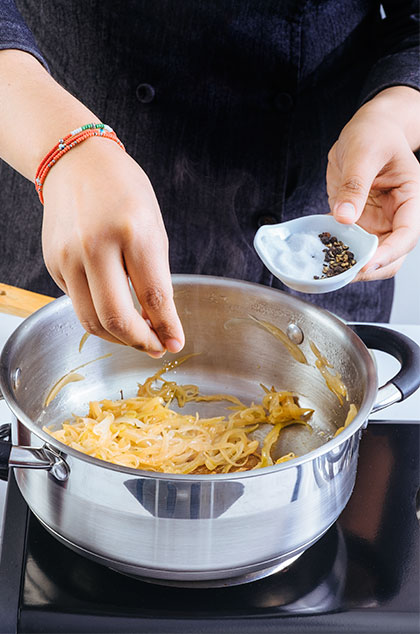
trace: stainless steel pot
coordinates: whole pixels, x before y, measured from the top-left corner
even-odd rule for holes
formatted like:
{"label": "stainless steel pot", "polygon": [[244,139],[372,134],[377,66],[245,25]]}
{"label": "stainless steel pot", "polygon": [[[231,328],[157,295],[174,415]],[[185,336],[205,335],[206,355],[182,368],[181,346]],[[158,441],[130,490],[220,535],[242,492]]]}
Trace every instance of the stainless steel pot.
{"label": "stainless steel pot", "polygon": [[[410,339],[386,329],[357,326],[356,331],[368,346],[388,351],[402,361],[402,369],[392,381],[378,390],[375,364],[368,349],[352,329],[327,312],[284,293],[258,285],[226,279],[195,276],[174,276],[175,299],[186,333],[186,346],[182,354],[200,352],[171,374],[178,383],[197,383],[203,393],[229,392],[248,402],[260,398],[260,383],[297,392],[301,403],[315,408],[312,433],[302,427],[283,430],[277,452],[296,451],[301,457],[271,468],[226,475],[179,476],[147,472],[117,466],[86,456],[56,441],[41,428],[45,425],[59,424],[73,412],[84,413],[90,400],[119,397],[122,388],[125,397],[135,394],[137,385],[163,364],[135,350],[90,337],[79,353],[79,343],[83,333],[67,297],[58,299],[28,318],[10,337],[1,355],[0,384],[5,399],[16,418],[12,443],[0,442],[0,468],[13,467],[20,490],[34,514],[53,535],[79,553],[123,572],[168,583],[179,582],[213,585],[244,582],[277,570],[313,544],[338,517],[350,497],[355,480],[360,435],[370,413],[410,395],[420,384],[420,350]],[[311,340],[328,359],[347,385],[349,400],[342,407],[314,365]],[[275,324],[295,342],[308,358],[308,366],[296,361],[283,344],[251,319],[249,315]],[[113,355],[80,368],[86,380],[65,386],[47,408],[44,401],[53,383],[70,370],[109,352]],[[327,441],[346,419],[349,403],[356,404],[359,412],[351,424],[335,438]],[[199,408],[205,414],[219,406],[212,403]]]}

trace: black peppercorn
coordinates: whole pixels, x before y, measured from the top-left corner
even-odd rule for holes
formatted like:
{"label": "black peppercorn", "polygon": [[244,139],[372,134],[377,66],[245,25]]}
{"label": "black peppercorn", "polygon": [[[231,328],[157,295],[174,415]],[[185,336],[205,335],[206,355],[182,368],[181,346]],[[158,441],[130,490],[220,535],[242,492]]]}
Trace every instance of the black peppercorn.
{"label": "black peppercorn", "polygon": [[321,276],[314,275],[314,279],[321,279],[339,274],[351,268],[356,262],[353,252],[349,251],[349,246],[345,245],[341,240],[338,240],[336,236],[332,236],[327,231],[318,235],[321,241],[326,247],[322,250],[325,254],[324,259],[324,264]]}

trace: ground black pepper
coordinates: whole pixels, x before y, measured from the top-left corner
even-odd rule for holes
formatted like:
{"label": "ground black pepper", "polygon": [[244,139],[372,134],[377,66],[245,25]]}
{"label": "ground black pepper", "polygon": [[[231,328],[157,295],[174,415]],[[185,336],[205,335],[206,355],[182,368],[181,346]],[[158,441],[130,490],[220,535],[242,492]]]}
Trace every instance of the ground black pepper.
{"label": "ground black pepper", "polygon": [[345,245],[341,240],[338,240],[336,236],[332,236],[329,232],[319,234],[320,241],[327,247],[322,251],[325,253],[323,270],[321,276],[314,275],[314,279],[321,279],[337,275],[351,268],[356,262],[353,252],[349,251],[349,246]]}

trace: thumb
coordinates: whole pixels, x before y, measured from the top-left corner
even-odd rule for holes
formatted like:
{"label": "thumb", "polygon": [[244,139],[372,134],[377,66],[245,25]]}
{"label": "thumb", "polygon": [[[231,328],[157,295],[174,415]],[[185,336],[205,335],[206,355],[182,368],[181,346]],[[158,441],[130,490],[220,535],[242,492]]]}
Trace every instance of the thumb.
{"label": "thumb", "polygon": [[363,154],[360,150],[348,148],[346,154],[342,167],[332,211],[336,220],[345,224],[350,224],[354,223],[358,220],[362,213],[366,204],[372,184],[376,177],[382,166],[378,164],[378,158],[374,156],[370,156],[366,154],[366,150],[364,147]]}

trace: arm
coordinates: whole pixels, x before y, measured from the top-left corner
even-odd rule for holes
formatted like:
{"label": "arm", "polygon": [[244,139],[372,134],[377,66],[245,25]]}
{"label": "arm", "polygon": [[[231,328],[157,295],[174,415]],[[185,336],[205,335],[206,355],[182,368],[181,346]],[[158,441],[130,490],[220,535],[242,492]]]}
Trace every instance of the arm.
{"label": "arm", "polygon": [[18,50],[1,50],[0,55],[0,119],[2,123],[0,127],[0,157],[27,178],[33,182],[37,168],[41,160],[62,135],[86,121],[98,122],[99,120],[95,115],[57,84],[35,58],[25,52]]}
{"label": "arm", "polygon": [[[183,332],[173,301],[169,267],[167,238],[157,201],[148,178],[135,161],[112,142],[94,136],[67,153],[50,171],[44,184],[43,251],[47,268],[58,285],[70,296],[79,319],[86,330],[109,340],[134,346],[160,357],[166,349],[174,352],[183,347]],[[33,182],[38,164],[60,137],[82,124],[98,121],[97,117],[56,83],[34,56],[20,50],[0,50],[0,157]],[[127,273],[143,308],[143,316],[138,315],[130,295]]]}
{"label": "arm", "polygon": [[342,131],[339,138],[330,151],[327,172],[327,188],[331,210],[338,221],[345,223],[357,222],[369,232],[378,234],[379,246],[374,256],[358,275],[357,280],[371,280],[392,277],[400,267],[406,254],[414,247],[420,236],[420,166],[413,153],[420,145],[420,81],[418,19],[418,4],[410,0],[391,0],[384,4],[387,17],[381,22],[380,32],[376,37],[378,60],[371,70],[362,95],[363,104]]}

